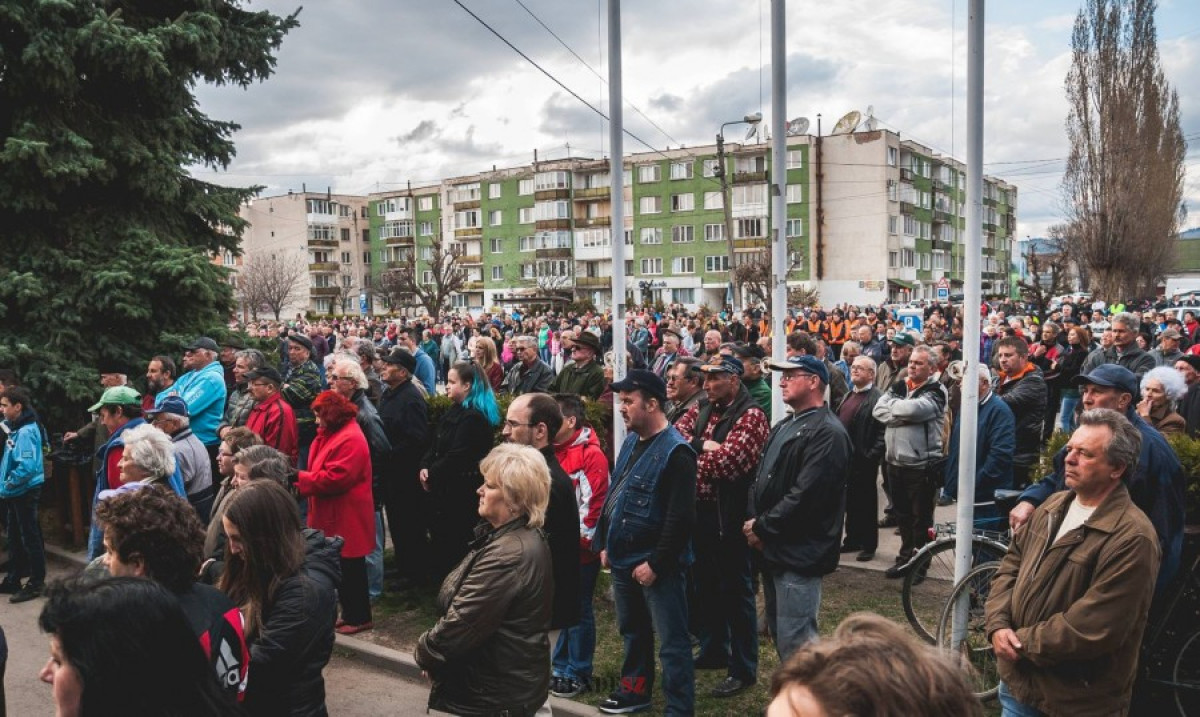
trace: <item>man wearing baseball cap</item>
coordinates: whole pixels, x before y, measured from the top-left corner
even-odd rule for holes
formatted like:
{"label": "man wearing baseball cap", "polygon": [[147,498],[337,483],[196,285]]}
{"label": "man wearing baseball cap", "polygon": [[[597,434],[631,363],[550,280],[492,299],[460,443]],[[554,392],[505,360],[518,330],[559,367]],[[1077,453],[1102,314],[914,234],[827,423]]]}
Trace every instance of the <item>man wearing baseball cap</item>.
{"label": "man wearing baseball cap", "polygon": [[314,349],[313,341],[302,332],[293,332],[286,337],[287,360],[280,371],[283,382],[280,391],[285,401],[290,404],[296,417],[298,433],[298,446],[300,465],[306,464],[309,449],[316,435],[315,417],[311,409],[312,402],[322,387],[321,368],[313,361]]}
{"label": "man wearing baseball cap", "polygon": [[[1130,370],[1115,364],[1101,364],[1088,373],[1075,377],[1074,384],[1080,387],[1083,410],[1106,408],[1121,412],[1142,435],[1139,459],[1126,481],[1131,499],[1149,518],[1158,535],[1162,559],[1156,586],[1156,593],[1162,590],[1170,581],[1178,567],[1182,548],[1186,479],[1181,465],[1173,450],[1160,433],[1137,414],[1136,406],[1140,391],[1140,378]],[[1009,521],[1014,531],[1019,530],[1042,503],[1054,493],[1066,489],[1065,464],[1068,450],[1064,447],[1053,458],[1054,471],[1022,492],[1018,503],[1009,514]]]}
{"label": "man wearing baseball cap", "polygon": [[391,446],[390,456],[381,475],[382,496],[377,497],[384,505],[400,581],[404,588],[422,584],[429,578],[431,550],[427,533],[430,517],[429,502],[419,480],[419,462],[410,458],[424,454],[429,433],[428,404],[414,380],[418,365],[416,356],[401,348],[396,348],[381,357],[382,365],[380,375],[385,387],[381,397],[378,412]]}
{"label": "man wearing baseball cap", "polygon": [[[123,455],[124,445],[123,435],[126,430],[145,423],[142,414],[140,393],[129,387],[121,385],[106,388],[99,401],[88,409],[108,432],[109,438],[99,450],[97,456],[98,467],[96,475],[96,485],[92,506],[99,500],[100,493],[119,484],[119,464]],[[92,560],[104,552],[103,534],[94,519],[91,524],[88,547],[88,559]]]}
{"label": "man wearing baseball cap", "polygon": [[182,364],[186,371],[171,387],[168,394],[180,396],[189,408],[191,429],[195,435],[205,447],[210,457],[210,475],[219,473],[216,457],[220,442],[217,430],[222,419],[227,395],[224,371],[217,359],[219,347],[215,341],[208,337],[199,337],[184,348]]}
{"label": "man wearing baseball cap", "polygon": [[688,627],[685,572],[693,561],[691,541],[695,520],[696,455],[681,434],[669,424],[665,416],[666,386],[662,379],[647,369],[632,369],[623,380],[612,385],[620,412],[629,433],[619,452],[600,519],[594,531],[592,550],[599,551],[603,565],[611,570],[617,616],[625,647],[618,689],[598,705],[601,713],[626,714],[650,709],[655,670],[654,639],[659,636],[667,714],[694,715],[694,667]]}
{"label": "man wearing baseball cap", "polygon": [[275,448],[287,457],[291,466],[298,467],[298,427],[293,408],[283,397],[281,392],[282,378],[278,371],[269,367],[261,367],[244,373],[244,377],[247,382],[247,389],[254,402],[246,421],[246,426],[260,436],[265,444]]}
{"label": "man wearing baseball cap", "polygon": [[823,402],[829,373],[824,363],[813,355],[796,355],[766,361],[768,368],[778,372],[784,401],[792,410],[792,415],[776,424],[769,436],[750,491],[747,514],[753,516],[742,526],[749,545],[762,553],[766,617],[781,661],[808,642],[817,638],[822,576],[835,570],[839,562],[845,507],[846,476],[851,455],[851,440],[843,425]]}

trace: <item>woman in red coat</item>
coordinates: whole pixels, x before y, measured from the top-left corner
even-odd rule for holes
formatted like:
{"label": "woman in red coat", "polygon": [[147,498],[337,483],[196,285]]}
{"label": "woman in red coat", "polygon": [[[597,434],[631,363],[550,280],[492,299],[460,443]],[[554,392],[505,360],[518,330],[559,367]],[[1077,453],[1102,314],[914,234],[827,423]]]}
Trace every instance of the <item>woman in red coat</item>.
{"label": "woman in red coat", "polygon": [[354,634],[373,627],[369,598],[365,558],[375,547],[375,522],[371,482],[372,468],[368,443],[356,420],[357,406],[331,389],[318,394],[312,405],[318,428],[309,456],[309,469],[299,471],[296,486],[300,496],[309,498],[308,527],[321,530],[328,536],[340,536],[344,541],[341,556],[342,583],[339,592],[342,614],[335,630],[342,634]]}

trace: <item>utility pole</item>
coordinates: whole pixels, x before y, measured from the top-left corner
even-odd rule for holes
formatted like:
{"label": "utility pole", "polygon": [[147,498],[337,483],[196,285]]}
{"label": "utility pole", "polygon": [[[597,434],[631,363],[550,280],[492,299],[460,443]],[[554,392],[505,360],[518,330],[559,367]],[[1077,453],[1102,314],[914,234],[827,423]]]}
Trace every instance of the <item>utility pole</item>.
{"label": "utility pole", "polygon": [[731,198],[729,190],[724,147],[723,131],[716,134],[718,164],[715,172],[720,179],[721,186],[724,227],[726,238],[729,279],[734,310],[741,306],[741,288],[735,277],[735,252]]}

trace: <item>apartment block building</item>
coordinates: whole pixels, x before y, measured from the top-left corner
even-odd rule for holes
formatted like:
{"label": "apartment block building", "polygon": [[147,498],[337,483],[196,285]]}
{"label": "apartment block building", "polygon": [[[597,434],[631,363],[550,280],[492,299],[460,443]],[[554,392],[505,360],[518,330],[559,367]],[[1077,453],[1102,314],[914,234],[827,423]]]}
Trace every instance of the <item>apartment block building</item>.
{"label": "apartment block building", "polygon": [[[428,266],[436,239],[453,248],[468,277],[462,291],[451,298],[454,308],[478,311],[552,295],[588,299],[603,309],[612,306],[612,180],[607,159],[567,158],[443,179],[436,184],[357,197],[305,194],[254,200],[243,214],[251,223],[244,249],[253,254],[268,239],[283,250],[305,248],[310,270],[309,311],[356,313],[365,294],[369,311],[383,311],[373,291],[386,271],[397,269],[413,253]],[[786,156],[785,216],[782,225],[789,260],[788,285],[816,287],[823,304],[872,304],[934,298],[939,280],[946,277],[955,292],[961,287],[965,268],[965,165],[893,132],[878,130],[825,136],[789,135]],[[770,200],[771,145],[726,143],[724,156],[729,205],[727,219],[716,145],[627,155],[621,180],[624,210],[621,222],[629,298],[718,308],[726,303],[732,265],[767,261],[775,223]],[[996,178],[984,179],[983,293],[1008,295],[1018,188]],[[328,291],[329,285],[353,290],[347,295]]]}

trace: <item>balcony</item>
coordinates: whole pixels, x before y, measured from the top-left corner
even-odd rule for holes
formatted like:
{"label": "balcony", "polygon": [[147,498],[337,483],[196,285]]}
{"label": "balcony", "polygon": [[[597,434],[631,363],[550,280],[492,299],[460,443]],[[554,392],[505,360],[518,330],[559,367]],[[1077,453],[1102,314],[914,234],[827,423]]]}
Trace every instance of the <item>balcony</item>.
{"label": "balcony", "polygon": [[945,251],[949,252],[952,248],[951,242],[946,240],[941,240],[935,237],[932,243],[932,249],[935,250]]}
{"label": "balcony", "polygon": [[535,231],[541,231],[568,230],[572,228],[572,220],[568,218],[540,220],[535,222]]}
{"label": "balcony", "polygon": [[333,273],[338,271],[339,265],[335,262],[318,262],[316,263],[310,263],[307,269],[311,272],[318,273]]}
{"label": "balcony", "polygon": [[482,264],[482,256],[479,254],[464,254],[459,257],[458,261],[460,265],[477,265]]}
{"label": "balcony", "polygon": [[572,250],[568,247],[549,247],[545,248],[537,248],[534,256],[538,259],[568,259],[572,258]]}
{"label": "balcony", "polygon": [[768,248],[770,239],[763,237],[758,238],[735,238],[733,243],[735,251],[747,251]]}
{"label": "balcony", "polygon": [[759,171],[734,172],[731,178],[733,184],[756,183],[763,183],[767,181],[768,177],[767,171],[763,170]]}
{"label": "balcony", "polygon": [[576,189],[573,197],[575,201],[590,201],[606,199],[610,197],[611,191],[609,187],[599,187],[597,188]]}
{"label": "balcony", "polygon": [[534,196],[535,201],[546,201],[570,199],[570,188],[555,188],[549,189],[536,190]]}
{"label": "balcony", "polygon": [[334,249],[338,247],[338,241],[335,239],[308,239],[307,245],[309,248],[322,249]]}
{"label": "balcony", "polygon": [[988,197],[984,197],[982,201],[983,205],[991,207],[997,206],[997,202],[996,199]]}
{"label": "balcony", "polygon": [[462,239],[477,238],[482,236],[482,227],[468,227],[466,228],[459,228],[454,230],[454,235],[456,239]]}
{"label": "balcony", "polygon": [[414,245],[414,237],[410,235],[408,236],[402,236],[390,237],[386,239],[386,247],[403,247],[408,246],[410,247]]}
{"label": "balcony", "polygon": [[475,209],[481,208],[481,199],[469,199],[471,200],[455,201],[453,202],[454,208],[457,211]]}
{"label": "balcony", "polygon": [[900,201],[900,210],[901,214],[908,215],[912,215],[915,209],[915,205],[911,202],[905,201]]}
{"label": "balcony", "polygon": [[905,168],[900,168],[900,177],[901,181],[908,182],[912,182],[913,178],[913,173],[911,169]]}
{"label": "balcony", "polygon": [[464,282],[462,291],[482,291],[484,288],[484,282],[481,280],[473,280]]}
{"label": "balcony", "polygon": [[932,186],[935,191],[946,192],[948,188],[946,183],[939,179],[932,179]]}
{"label": "balcony", "polygon": [[952,216],[949,212],[941,210],[935,210],[933,213],[933,222],[943,224],[952,222]]}
{"label": "balcony", "polygon": [[340,295],[342,289],[338,287],[333,286],[329,287],[310,287],[310,296],[315,297],[335,297]]}
{"label": "balcony", "polygon": [[595,289],[606,288],[611,288],[612,281],[612,277],[592,277],[584,276],[575,278],[575,284],[576,288],[591,288]]}
{"label": "balcony", "polygon": [[612,221],[611,216],[599,216],[593,217],[579,218],[575,220],[575,228],[580,229],[602,227],[606,227],[611,226]]}

